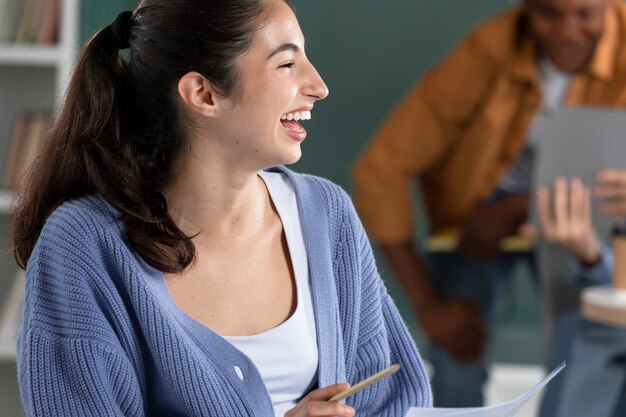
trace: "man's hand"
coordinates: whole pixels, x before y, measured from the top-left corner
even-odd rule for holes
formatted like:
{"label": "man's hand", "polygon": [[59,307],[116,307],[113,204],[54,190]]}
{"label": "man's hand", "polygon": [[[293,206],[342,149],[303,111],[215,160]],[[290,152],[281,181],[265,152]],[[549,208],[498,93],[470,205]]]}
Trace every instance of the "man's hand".
{"label": "man's hand", "polygon": [[422,328],[431,341],[443,347],[458,360],[467,362],[483,360],[482,354],[486,339],[486,333],[484,329],[480,313],[474,304],[468,300],[459,300],[441,301],[437,300],[420,309],[418,315]]}
{"label": "man's hand", "polygon": [[463,361],[476,361],[481,359],[482,353],[486,340],[486,336],[480,312],[476,306],[467,300],[441,300],[435,291],[421,259],[416,252],[412,240],[403,243],[382,245],[382,248],[387,260],[398,278],[417,313],[421,326],[429,340],[443,347],[457,359]]}
{"label": "man's hand", "polygon": [[507,236],[514,235],[527,217],[529,200],[527,195],[512,195],[497,202],[477,208],[472,215],[465,223],[460,233],[458,249],[460,253],[469,258],[479,260],[486,260],[493,259],[498,253],[501,240]]}

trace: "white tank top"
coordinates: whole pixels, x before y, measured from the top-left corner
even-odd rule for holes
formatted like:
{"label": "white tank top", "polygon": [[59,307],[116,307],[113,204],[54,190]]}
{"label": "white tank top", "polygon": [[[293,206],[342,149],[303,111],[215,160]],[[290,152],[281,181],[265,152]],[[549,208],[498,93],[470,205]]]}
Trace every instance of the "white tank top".
{"label": "white tank top", "polygon": [[286,410],[311,389],[317,382],[318,355],[315,324],[309,280],[307,257],[297,204],[295,190],[289,179],[283,173],[262,171],[259,175],[265,183],[282,222],[294,271],[297,294],[297,305],[295,311],[287,320],[276,327],[255,335],[247,336],[228,336],[224,338],[250,358],[260,372],[276,410]]}

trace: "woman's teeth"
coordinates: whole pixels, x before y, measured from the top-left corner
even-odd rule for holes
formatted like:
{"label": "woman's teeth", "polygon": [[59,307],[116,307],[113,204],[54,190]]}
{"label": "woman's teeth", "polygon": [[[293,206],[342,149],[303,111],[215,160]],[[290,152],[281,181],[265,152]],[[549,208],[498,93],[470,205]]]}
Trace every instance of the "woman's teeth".
{"label": "woman's teeth", "polygon": [[284,114],[281,116],[281,120],[310,120],[311,118],[311,111],[304,111],[300,112],[296,112]]}

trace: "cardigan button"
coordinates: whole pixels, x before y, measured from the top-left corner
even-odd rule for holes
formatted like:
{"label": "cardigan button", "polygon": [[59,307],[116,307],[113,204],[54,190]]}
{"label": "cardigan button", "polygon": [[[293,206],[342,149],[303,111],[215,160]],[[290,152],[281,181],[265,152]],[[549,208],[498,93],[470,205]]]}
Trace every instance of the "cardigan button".
{"label": "cardigan button", "polygon": [[243,372],[242,372],[241,368],[235,365],[234,368],[235,372],[242,381],[244,380]]}

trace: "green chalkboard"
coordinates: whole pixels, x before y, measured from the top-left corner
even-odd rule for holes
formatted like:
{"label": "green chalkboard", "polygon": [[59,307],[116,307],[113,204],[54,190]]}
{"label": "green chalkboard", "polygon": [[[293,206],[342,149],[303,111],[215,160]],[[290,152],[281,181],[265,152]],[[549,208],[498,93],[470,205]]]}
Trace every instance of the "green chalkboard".
{"label": "green chalkboard", "polygon": [[119,12],[126,10],[133,10],[139,2],[136,0],[108,0],[104,1],[98,0],[82,0],[80,13],[81,17],[80,34],[80,40],[83,45],[92,35],[104,26],[110,24],[115,18]]}

